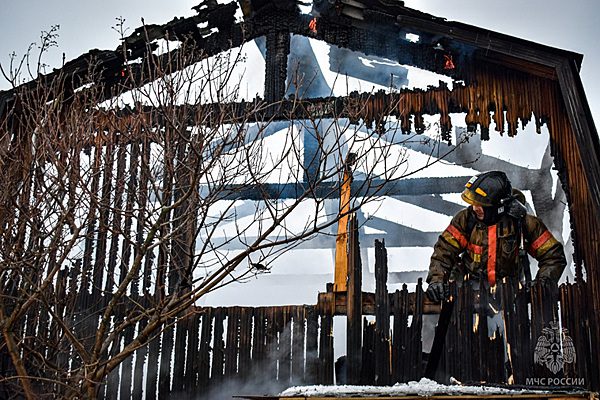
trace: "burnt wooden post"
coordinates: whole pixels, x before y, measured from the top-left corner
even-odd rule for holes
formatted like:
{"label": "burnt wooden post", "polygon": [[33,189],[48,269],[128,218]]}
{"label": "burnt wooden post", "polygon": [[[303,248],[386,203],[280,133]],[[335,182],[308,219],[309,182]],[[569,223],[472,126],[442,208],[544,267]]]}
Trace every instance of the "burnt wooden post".
{"label": "burnt wooden post", "polygon": [[349,228],[348,267],[347,302],[347,372],[348,384],[359,384],[362,364],[362,270],[359,247],[357,219],[355,213],[350,217]]}
{"label": "burnt wooden post", "polygon": [[375,384],[388,385],[390,380],[390,346],[389,323],[389,299],[387,287],[387,277],[388,273],[387,258],[387,251],[385,247],[385,241],[381,241],[375,240],[375,278],[376,282],[375,299],[375,314],[376,318],[375,335]]}
{"label": "burnt wooden post", "polygon": [[401,291],[396,290],[393,297],[393,304],[394,326],[393,333],[392,360],[393,382],[408,382],[408,371],[410,364],[408,357],[408,350],[411,346],[409,335],[408,318],[409,310],[408,289],[405,283]]}
{"label": "burnt wooden post", "polygon": [[286,87],[288,56],[290,52],[290,32],[285,31],[267,33],[266,37],[265,78],[265,88],[264,92],[266,102],[271,103],[283,99],[285,95]]}

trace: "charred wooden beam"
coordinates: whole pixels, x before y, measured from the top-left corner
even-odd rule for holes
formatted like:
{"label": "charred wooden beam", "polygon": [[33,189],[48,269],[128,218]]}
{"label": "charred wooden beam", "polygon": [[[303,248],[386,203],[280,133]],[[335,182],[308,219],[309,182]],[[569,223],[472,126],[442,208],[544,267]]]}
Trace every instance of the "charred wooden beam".
{"label": "charred wooden beam", "polygon": [[265,89],[264,91],[266,103],[272,103],[284,98],[286,91],[288,56],[290,52],[290,33],[286,30],[266,34],[266,41]]}
{"label": "charred wooden beam", "polygon": [[348,384],[360,384],[362,361],[362,267],[360,255],[358,232],[358,224],[356,215],[352,213],[348,226],[348,250],[347,254],[348,258],[347,285],[347,374]]}
{"label": "charred wooden beam", "polygon": [[[328,292],[324,293],[319,293],[316,307],[319,313],[324,312],[327,307],[333,307],[334,315],[347,315],[347,297],[345,293],[335,293]],[[362,315],[375,315],[376,306],[374,293],[362,292]],[[440,310],[440,304],[431,302],[425,297],[423,303],[423,314],[438,314]],[[407,300],[407,314],[413,314],[415,309],[415,293],[408,293]],[[389,293],[390,315],[393,315],[393,310],[396,304],[394,293]]]}

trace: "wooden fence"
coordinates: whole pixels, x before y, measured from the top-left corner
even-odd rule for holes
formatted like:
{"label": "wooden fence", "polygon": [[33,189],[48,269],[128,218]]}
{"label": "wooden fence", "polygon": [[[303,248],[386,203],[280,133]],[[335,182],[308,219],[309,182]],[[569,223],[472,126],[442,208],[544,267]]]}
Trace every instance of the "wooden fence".
{"label": "wooden fence", "polygon": [[[157,399],[174,398],[215,399],[232,394],[275,393],[291,385],[334,384],[334,315],[347,315],[349,294],[329,292],[319,296],[317,305],[258,307],[192,307],[185,313],[168,321],[164,329],[111,372],[101,387],[97,397],[107,399]],[[480,282],[451,285],[451,293],[455,302],[437,379],[447,381],[450,376],[467,383],[479,382],[565,388],[572,386],[594,387],[595,370],[590,319],[594,312],[586,297],[586,283],[564,284],[559,288],[536,285],[527,288],[510,280],[499,283],[492,292]],[[427,300],[420,280],[413,294],[406,287],[390,294],[387,289],[387,258],[384,244],[376,241],[375,250],[376,293],[363,293],[357,283],[361,307],[352,306],[359,323],[347,324],[353,339],[347,342],[346,353],[356,355],[351,375],[356,383],[382,385],[421,379],[429,356],[423,350],[423,332],[434,327],[426,323],[439,306]],[[82,361],[46,308],[39,304],[30,308],[18,328],[26,353],[23,358],[47,392],[52,393],[52,384],[80,366]],[[82,272],[82,261],[78,260],[72,268],[61,270],[44,298],[57,298],[51,311],[72,327],[73,334],[84,343],[91,343],[98,328],[98,314],[107,308],[110,297],[99,290],[82,290],[94,276]],[[150,321],[144,317],[122,329],[107,351],[114,355],[132,342],[134,338]],[[132,303],[145,310],[156,305],[152,298],[133,293],[116,306],[115,319],[128,319],[128,308]],[[5,346],[0,345],[0,377],[17,376]],[[15,380],[0,380],[0,398],[11,398],[19,382]],[[488,331],[492,317],[500,322],[496,330]],[[361,254],[356,241],[353,254]],[[368,314],[376,316],[367,320],[362,318]]]}

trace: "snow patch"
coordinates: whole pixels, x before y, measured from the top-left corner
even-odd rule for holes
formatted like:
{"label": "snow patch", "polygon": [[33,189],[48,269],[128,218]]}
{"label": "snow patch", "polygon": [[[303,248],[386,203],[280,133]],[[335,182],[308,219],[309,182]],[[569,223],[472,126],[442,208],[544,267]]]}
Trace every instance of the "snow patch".
{"label": "snow patch", "polygon": [[545,393],[541,391],[534,391],[514,390],[496,387],[478,386],[444,385],[428,379],[422,378],[419,382],[413,381],[406,383],[398,383],[392,386],[354,386],[350,385],[330,386],[317,385],[313,386],[298,386],[289,388],[278,395],[281,396],[332,396],[336,397],[369,396],[392,396],[413,395],[426,396],[446,394],[447,395],[476,395],[505,394],[540,393]]}

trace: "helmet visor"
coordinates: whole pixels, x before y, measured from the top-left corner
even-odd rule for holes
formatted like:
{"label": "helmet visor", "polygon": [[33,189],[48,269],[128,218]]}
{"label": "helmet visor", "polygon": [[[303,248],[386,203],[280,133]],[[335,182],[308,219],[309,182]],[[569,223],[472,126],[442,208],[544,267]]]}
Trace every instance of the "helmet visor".
{"label": "helmet visor", "polygon": [[467,187],[463,192],[462,191],[461,197],[465,202],[471,205],[476,205],[486,207],[488,207],[492,205],[486,198],[476,193]]}

